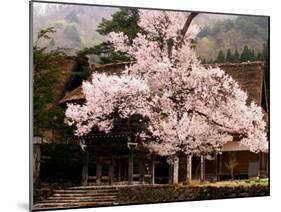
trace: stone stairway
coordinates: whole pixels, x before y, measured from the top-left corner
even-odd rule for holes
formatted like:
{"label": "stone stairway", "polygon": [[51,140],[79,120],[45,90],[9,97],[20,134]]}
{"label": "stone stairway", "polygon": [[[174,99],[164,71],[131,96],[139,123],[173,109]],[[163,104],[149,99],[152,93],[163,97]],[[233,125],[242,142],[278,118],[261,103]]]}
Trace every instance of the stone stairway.
{"label": "stone stairway", "polygon": [[112,186],[79,186],[77,187],[72,187],[64,189],[59,190],[55,190],[53,194],[45,200],[40,202],[35,203],[33,209],[35,210],[52,209],[69,208],[88,207],[101,206],[105,206],[116,205],[117,195],[118,191],[116,187]]}

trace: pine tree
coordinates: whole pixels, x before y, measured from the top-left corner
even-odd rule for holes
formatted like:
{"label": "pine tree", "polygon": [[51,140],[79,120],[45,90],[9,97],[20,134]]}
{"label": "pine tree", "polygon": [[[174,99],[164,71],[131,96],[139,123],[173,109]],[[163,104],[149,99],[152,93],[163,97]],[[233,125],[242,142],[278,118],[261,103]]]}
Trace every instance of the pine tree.
{"label": "pine tree", "polygon": [[253,49],[251,50],[250,51],[250,56],[249,60],[251,61],[255,61],[256,59],[256,55],[254,49]]}
{"label": "pine tree", "polygon": [[245,45],[242,53],[240,58],[240,62],[250,61],[251,59],[251,52],[247,45]]}
{"label": "pine tree", "polygon": [[260,51],[257,53],[256,60],[258,61],[262,61],[263,59],[262,53]]}
{"label": "pine tree", "polygon": [[233,62],[233,56],[230,49],[227,50],[226,58],[226,62]]}
{"label": "pine tree", "polygon": [[233,57],[233,62],[235,63],[239,63],[240,61],[240,56],[238,50],[236,49],[234,54]]}
{"label": "pine tree", "polygon": [[225,61],[225,55],[223,51],[221,49],[218,54],[216,62],[219,63],[224,63]]}

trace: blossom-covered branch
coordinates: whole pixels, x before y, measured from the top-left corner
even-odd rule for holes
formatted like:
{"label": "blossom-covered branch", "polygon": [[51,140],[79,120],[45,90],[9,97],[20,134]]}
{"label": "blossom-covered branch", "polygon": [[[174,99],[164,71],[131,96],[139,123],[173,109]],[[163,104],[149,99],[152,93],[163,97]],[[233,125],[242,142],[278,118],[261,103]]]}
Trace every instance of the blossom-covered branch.
{"label": "blossom-covered branch", "polygon": [[78,136],[84,135],[90,132],[95,125],[102,131],[109,132],[113,126],[114,113],[117,112],[120,117],[125,118],[135,114],[145,114],[146,103],[146,99],[149,95],[149,88],[143,80],[139,80],[127,75],[120,76],[94,73],[92,77],[92,82],[84,82],[82,87],[85,95],[86,101],[84,105],[72,104],[67,104],[66,116],[69,120],[69,124],[76,124],[76,130],[75,134]]}

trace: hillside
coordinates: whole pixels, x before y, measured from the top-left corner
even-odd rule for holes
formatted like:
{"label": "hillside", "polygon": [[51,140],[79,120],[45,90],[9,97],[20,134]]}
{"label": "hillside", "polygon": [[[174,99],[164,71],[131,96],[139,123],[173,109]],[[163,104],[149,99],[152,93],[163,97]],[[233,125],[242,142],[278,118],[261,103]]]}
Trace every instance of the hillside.
{"label": "hillside", "polygon": [[47,5],[50,7],[42,7],[42,3],[38,3],[34,9],[34,25],[33,34],[36,39],[39,29],[40,29],[52,26],[56,29],[56,33],[52,34],[52,39],[47,42],[49,43],[42,43],[41,46],[47,45],[49,49],[58,47],[63,48],[69,48],[68,53],[72,54],[81,49],[87,47],[95,45],[99,43],[104,40],[104,37],[97,32],[96,31],[97,25],[101,22],[102,18],[110,19],[112,13],[113,13],[117,10],[116,8],[102,7],[97,7],[74,5],[76,6],[68,5],[60,5],[58,8],[54,5]]}
{"label": "hillside", "polygon": [[[107,7],[101,7],[77,5],[50,4],[36,3],[34,10],[34,27],[33,34],[35,39],[37,37],[37,33],[40,29],[53,26],[57,32],[52,35],[52,39],[40,44],[43,46],[48,46],[49,49],[53,49],[58,47],[63,48],[68,48],[67,54],[74,55],[77,51],[87,47],[92,47],[104,41],[105,37],[101,35],[96,31],[97,27],[101,22],[103,18],[107,19],[111,19],[111,15],[116,12],[119,8]],[[267,28],[268,26],[267,19],[263,17],[237,16],[229,15],[207,14],[202,13],[193,21],[200,26],[201,30],[197,38],[196,50],[199,57],[207,60],[216,58],[220,50],[226,52],[227,48],[233,51],[236,49],[241,53],[244,45],[247,45],[256,52],[261,51],[263,47],[263,43],[267,41]]]}
{"label": "hillside", "polygon": [[267,41],[268,37],[268,21],[265,17],[261,17],[239,16],[237,19],[220,21],[204,27],[198,35],[197,39],[197,43],[196,50],[200,57],[208,60],[211,59],[215,59],[217,56],[219,51],[222,50],[225,52],[229,49],[233,51],[236,49],[241,53],[245,44],[251,49],[254,49],[255,52],[262,51],[263,45]]}

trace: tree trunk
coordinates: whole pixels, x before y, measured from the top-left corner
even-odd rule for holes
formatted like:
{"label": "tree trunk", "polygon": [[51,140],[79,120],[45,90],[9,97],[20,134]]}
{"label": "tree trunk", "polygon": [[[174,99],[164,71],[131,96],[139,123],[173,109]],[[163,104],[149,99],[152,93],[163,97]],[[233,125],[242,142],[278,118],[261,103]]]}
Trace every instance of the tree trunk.
{"label": "tree trunk", "polygon": [[169,183],[172,184],[178,184],[178,180],[179,164],[179,158],[178,156],[174,156],[173,159],[173,160],[170,165],[170,178]]}
{"label": "tree trunk", "polygon": [[[187,32],[190,25],[192,21],[199,13],[196,13],[194,12],[190,14],[186,20],[186,21],[183,28],[182,29],[177,37],[177,39],[178,43],[176,48],[180,47],[180,45],[181,47],[184,41],[184,37]],[[174,45],[174,43],[172,39],[168,41],[168,54],[169,58],[171,57],[171,53]]]}
{"label": "tree trunk", "polygon": [[186,33],[187,32],[190,25],[192,21],[199,13],[195,12],[192,12],[188,17],[186,21],[182,30],[181,31],[181,35],[180,33],[181,38],[180,38],[182,42],[183,40],[183,39]]}
{"label": "tree trunk", "polygon": [[231,180],[234,180],[234,170],[233,169],[229,170],[231,171]]}

